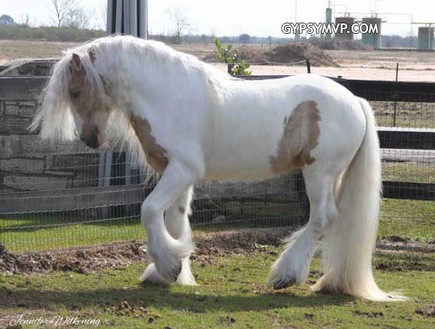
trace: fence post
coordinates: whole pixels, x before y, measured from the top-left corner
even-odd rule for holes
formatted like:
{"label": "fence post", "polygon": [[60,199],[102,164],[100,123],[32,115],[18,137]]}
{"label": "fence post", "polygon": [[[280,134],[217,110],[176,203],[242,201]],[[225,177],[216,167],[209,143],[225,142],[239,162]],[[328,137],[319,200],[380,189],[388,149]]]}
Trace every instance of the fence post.
{"label": "fence post", "polygon": [[[396,123],[397,107],[397,103],[395,100],[394,105],[393,122],[393,127],[396,127]],[[395,80],[397,83],[398,79],[399,65],[399,64],[400,63],[396,63],[396,73]]]}
{"label": "fence post", "polygon": [[[98,174],[99,172],[98,186],[101,187],[106,187],[110,186],[111,175],[112,163],[112,152],[104,152],[99,154],[99,169]],[[103,207],[97,210],[97,217],[101,219],[102,218],[107,218],[109,214],[108,209],[107,207]]]}

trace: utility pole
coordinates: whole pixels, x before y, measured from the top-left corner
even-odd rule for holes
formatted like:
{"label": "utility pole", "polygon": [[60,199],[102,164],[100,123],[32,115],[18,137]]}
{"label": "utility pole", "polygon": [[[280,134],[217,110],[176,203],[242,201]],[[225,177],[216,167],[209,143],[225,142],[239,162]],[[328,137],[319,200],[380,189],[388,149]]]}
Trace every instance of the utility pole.
{"label": "utility pole", "polygon": [[108,0],[107,5],[107,34],[113,34],[118,33],[127,34],[147,39],[148,35],[148,0]]}
{"label": "utility pole", "polygon": [[[148,0],[107,0],[107,28],[106,30],[108,35],[115,34],[127,34],[146,39],[148,38]],[[112,171],[112,165],[117,156],[111,152],[100,153],[99,160],[99,176],[98,187],[105,187],[111,185]],[[137,157],[137,155],[127,152],[125,155],[125,185],[135,184],[136,180],[139,181],[140,173]],[[110,207],[104,207],[98,210],[98,214],[99,218],[108,218],[110,216]],[[127,213],[130,211],[127,206]]]}
{"label": "utility pole", "polygon": [[[298,31],[296,31],[295,36],[295,40],[296,42],[300,41],[300,32]],[[297,0],[293,0],[295,1],[295,23],[297,23]]]}

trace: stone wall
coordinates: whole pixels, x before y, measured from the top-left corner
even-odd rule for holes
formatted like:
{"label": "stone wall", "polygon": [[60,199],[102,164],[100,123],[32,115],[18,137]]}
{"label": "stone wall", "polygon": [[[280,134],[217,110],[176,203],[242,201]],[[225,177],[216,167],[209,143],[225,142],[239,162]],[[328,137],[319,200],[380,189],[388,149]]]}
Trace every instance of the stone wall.
{"label": "stone wall", "polygon": [[[28,128],[36,111],[39,95],[47,78],[23,77],[0,77],[0,192],[25,191],[34,191],[46,189],[62,189],[76,187],[96,186],[98,182],[94,177],[98,178],[98,155],[90,153],[81,143],[71,144],[51,144],[41,141],[36,135],[29,132]],[[73,156],[64,154],[75,152]]]}
{"label": "stone wall", "polygon": [[36,100],[30,101],[15,100],[13,101],[7,100],[1,101],[0,99],[0,134],[4,135],[11,134],[19,134],[19,135],[27,133],[27,128],[31,122],[31,120],[34,114],[36,106]]}

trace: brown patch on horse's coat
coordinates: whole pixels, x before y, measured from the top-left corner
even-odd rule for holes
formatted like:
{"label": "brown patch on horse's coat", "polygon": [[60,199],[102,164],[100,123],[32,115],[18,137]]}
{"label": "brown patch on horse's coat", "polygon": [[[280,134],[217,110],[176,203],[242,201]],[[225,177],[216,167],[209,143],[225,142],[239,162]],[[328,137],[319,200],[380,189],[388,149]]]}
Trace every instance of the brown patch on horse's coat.
{"label": "brown patch on horse's coat", "polygon": [[180,206],[178,209],[181,214],[184,214],[186,210],[184,207]]}
{"label": "brown patch on horse's coat", "polygon": [[157,143],[156,140],[152,134],[152,129],[149,123],[146,119],[139,118],[131,115],[130,122],[141,144],[146,156],[149,165],[155,170],[160,173],[164,171],[167,166],[169,162],[166,156],[166,150]]}
{"label": "brown patch on horse's coat", "polygon": [[271,168],[273,172],[278,173],[289,172],[297,168],[300,168],[315,162],[315,158],[312,157],[310,152],[318,145],[318,138],[320,134],[319,123],[321,119],[316,102],[312,101],[303,101],[293,111],[291,115],[284,121],[284,130],[283,135],[279,143],[276,155],[270,157]]}

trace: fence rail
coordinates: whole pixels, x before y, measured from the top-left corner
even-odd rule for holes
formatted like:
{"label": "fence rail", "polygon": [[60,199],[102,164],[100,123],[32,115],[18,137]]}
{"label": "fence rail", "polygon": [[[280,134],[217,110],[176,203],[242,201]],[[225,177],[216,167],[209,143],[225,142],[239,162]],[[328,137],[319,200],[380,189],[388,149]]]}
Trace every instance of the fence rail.
{"label": "fence rail", "polygon": [[[435,83],[427,82],[406,82],[375,80],[358,80],[329,77],[344,86],[357,96],[364,98],[369,101],[394,102],[396,107],[397,102],[431,103],[435,103]],[[435,152],[435,122],[432,128],[382,127],[378,127],[378,134],[381,148],[386,149],[415,150],[430,150]],[[409,199],[414,200],[434,200],[435,183],[422,183],[387,181],[383,181],[383,196],[386,198]],[[259,80],[283,78],[288,77],[288,75],[263,75],[259,76],[254,75],[239,77],[248,80]],[[434,107],[428,107],[426,116],[435,121],[435,112]]]}
{"label": "fence rail", "polygon": [[426,150],[435,150],[435,129],[421,128],[407,128],[385,127],[378,127],[378,135],[380,140],[380,144],[381,148],[390,149],[403,149]]}
{"label": "fence rail", "polygon": [[[429,82],[409,82],[397,81],[375,80],[364,80],[346,79],[338,77],[328,77],[344,86],[357,96],[362,97],[369,101],[375,100],[405,102],[420,102],[435,103],[435,83]],[[259,80],[276,79],[288,77],[290,75],[253,75],[249,76],[240,76],[238,77],[248,80]],[[382,95],[382,99],[379,99],[380,92]]]}

